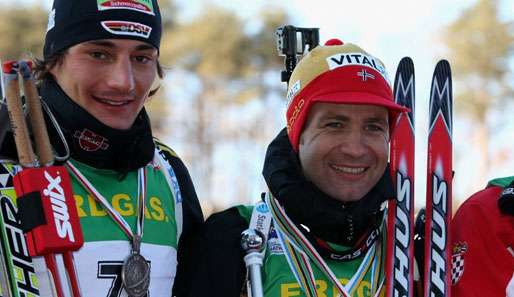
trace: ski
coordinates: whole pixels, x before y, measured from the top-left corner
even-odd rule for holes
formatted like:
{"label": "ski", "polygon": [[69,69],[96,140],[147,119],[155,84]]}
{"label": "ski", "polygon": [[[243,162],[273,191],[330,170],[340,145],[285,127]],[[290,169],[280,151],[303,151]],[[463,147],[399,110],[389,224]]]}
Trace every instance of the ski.
{"label": "ski", "polygon": [[0,164],[0,170],[6,182],[0,188],[0,240],[2,269],[0,278],[1,282],[2,292],[4,297],[18,297],[29,296],[34,297],[39,296],[38,281],[35,272],[33,261],[29,254],[24,235],[17,217],[16,197],[12,181],[14,175],[15,167],[8,166]]}
{"label": "ski", "polygon": [[415,101],[415,83],[414,66],[410,57],[404,57],[400,62],[395,76],[394,91],[395,102],[410,109],[408,113],[402,113],[394,124],[394,131],[391,137],[390,152],[391,176],[396,189],[396,199],[389,200],[388,208],[387,229],[388,238],[387,242],[386,271],[386,296],[390,297],[395,296],[413,297],[413,263],[414,255],[413,242],[414,196],[415,127],[414,123]]}
{"label": "ski", "polygon": [[426,205],[424,279],[424,296],[438,297],[443,296],[448,297],[451,293],[451,267],[450,222],[452,214],[452,141],[452,131],[453,121],[452,83],[450,65],[446,60],[441,60],[436,65],[432,80],[429,107],[429,121],[427,163],[427,187]]}

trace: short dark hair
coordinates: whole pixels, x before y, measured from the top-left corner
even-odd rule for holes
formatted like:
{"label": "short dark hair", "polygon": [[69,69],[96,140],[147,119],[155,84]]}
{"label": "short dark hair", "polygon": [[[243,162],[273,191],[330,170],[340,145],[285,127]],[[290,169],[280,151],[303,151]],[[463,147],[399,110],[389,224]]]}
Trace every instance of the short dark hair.
{"label": "short dark hair", "polygon": [[[67,48],[54,54],[47,59],[42,59],[34,58],[34,64],[33,71],[35,77],[39,84],[41,81],[53,78],[50,70],[63,62],[64,58],[67,53]],[[157,59],[157,73],[161,80],[164,76],[164,71],[162,66]],[[149,97],[153,96],[159,90],[160,86],[150,91]]]}

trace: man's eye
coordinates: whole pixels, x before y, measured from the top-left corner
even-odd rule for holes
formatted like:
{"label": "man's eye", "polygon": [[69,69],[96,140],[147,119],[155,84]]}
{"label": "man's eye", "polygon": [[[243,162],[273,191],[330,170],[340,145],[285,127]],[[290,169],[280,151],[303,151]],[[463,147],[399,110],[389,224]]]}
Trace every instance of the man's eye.
{"label": "man's eye", "polygon": [[325,127],[332,128],[340,128],[344,125],[340,122],[329,122],[325,124]]}
{"label": "man's eye", "polygon": [[380,132],[385,131],[385,128],[379,125],[371,124],[366,126],[366,130],[374,132]]}
{"label": "man's eye", "polygon": [[146,56],[136,56],[135,55],[134,60],[139,63],[145,64],[149,63],[152,59]]}
{"label": "man's eye", "polygon": [[96,59],[104,59],[108,56],[104,53],[102,52],[98,52],[94,51],[96,52],[92,52],[91,51],[90,56]]}

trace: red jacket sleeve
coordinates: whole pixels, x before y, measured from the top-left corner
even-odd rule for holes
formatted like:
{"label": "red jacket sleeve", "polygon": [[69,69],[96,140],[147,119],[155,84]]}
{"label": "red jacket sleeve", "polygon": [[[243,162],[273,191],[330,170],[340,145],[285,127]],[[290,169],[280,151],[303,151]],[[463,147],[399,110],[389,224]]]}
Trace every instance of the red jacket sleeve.
{"label": "red jacket sleeve", "polygon": [[514,217],[502,214],[496,204],[501,192],[501,187],[490,187],[473,195],[459,208],[453,220],[451,229],[452,233],[453,260],[452,275],[452,297],[497,296],[505,296],[507,285],[513,276],[514,268],[514,257],[512,249],[514,245]]}

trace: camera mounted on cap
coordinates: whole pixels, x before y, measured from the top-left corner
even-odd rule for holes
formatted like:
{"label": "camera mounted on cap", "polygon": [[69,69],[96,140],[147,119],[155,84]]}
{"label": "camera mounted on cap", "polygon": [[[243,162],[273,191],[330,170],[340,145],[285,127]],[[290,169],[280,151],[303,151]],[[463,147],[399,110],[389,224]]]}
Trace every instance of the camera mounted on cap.
{"label": "camera mounted on cap", "polygon": [[281,82],[288,82],[297,62],[297,56],[303,55],[307,45],[310,52],[314,48],[319,45],[319,28],[301,28],[290,25],[287,25],[282,27],[277,28],[275,32],[276,37],[277,49],[279,53],[279,56],[285,56],[285,70],[281,72]]}

